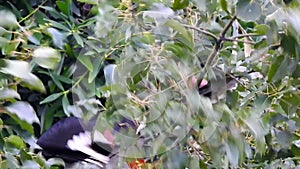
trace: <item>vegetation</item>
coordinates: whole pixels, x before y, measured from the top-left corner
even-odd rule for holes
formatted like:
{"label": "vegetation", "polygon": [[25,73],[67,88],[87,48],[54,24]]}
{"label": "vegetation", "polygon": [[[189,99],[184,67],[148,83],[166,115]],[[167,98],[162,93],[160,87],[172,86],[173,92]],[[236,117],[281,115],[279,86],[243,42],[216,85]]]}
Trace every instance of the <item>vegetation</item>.
{"label": "vegetation", "polygon": [[[106,0],[29,0],[25,1],[11,0],[0,0],[0,153],[0,168],[56,168],[64,162],[58,159],[45,159],[39,152],[34,152],[36,139],[58,120],[71,115],[87,119],[99,113],[96,129],[102,131],[123,117],[134,119],[140,123],[140,133],[147,141],[143,146],[139,146],[135,137],[118,136],[117,141],[121,144],[120,152],[127,160],[145,157],[153,158],[157,155],[158,159],[139,167],[144,168],[292,168],[300,164],[300,115],[299,110],[300,60],[300,3],[295,0],[172,0]],[[209,83],[210,98],[198,94],[199,86],[206,79]],[[112,78],[105,83],[103,67],[114,62],[118,67],[107,69],[106,75]],[[236,83],[228,90],[232,80]]]}

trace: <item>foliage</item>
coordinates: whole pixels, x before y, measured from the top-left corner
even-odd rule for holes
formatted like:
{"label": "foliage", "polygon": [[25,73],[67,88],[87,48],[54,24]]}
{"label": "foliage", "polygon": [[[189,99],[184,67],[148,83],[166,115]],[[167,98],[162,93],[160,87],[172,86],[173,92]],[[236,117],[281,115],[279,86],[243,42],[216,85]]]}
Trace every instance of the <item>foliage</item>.
{"label": "foliage", "polygon": [[[67,116],[74,116],[89,118],[100,112],[96,129],[102,131],[123,117],[136,120],[140,123],[140,133],[147,141],[140,147],[137,138],[120,135],[117,139],[121,145],[120,152],[126,159],[157,156],[160,158],[142,167],[157,168],[276,168],[299,166],[300,145],[299,116],[299,64],[300,5],[298,1],[265,0],[214,0],[208,1],[186,0],[117,1],[81,0],[55,0],[5,1],[0,0],[0,49],[0,168],[54,168],[58,165],[65,165],[60,159],[44,159],[41,154],[32,151],[37,148],[36,139],[56,121]],[[204,78],[210,82],[210,97],[198,94],[199,86]],[[106,73],[103,67],[115,62],[116,67],[110,67]],[[110,76],[110,80],[106,83],[103,75]]]}

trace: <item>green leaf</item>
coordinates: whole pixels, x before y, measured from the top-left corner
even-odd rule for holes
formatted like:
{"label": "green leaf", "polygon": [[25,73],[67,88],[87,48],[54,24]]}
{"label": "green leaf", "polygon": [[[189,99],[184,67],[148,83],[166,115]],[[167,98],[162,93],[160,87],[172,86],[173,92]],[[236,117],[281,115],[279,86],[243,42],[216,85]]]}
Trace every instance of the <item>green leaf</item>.
{"label": "green leaf", "polygon": [[270,28],[268,25],[264,24],[260,24],[258,25],[257,25],[254,27],[256,35],[257,34],[262,35],[266,35],[268,31]]}
{"label": "green leaf", "polygon": [[172,9],[177,10],[183,9],[187,7],[189,4],[189,0],[174,0],[174,2],[172,8]]}
{"label": "green leaf", "polygon": [[[66,15],[63,14],[58,12],[55,8],[47,6],[41,6],[41,8],[46,10],[50,12],[49,13],[53,18],[58,19],[56,20],[62,19],[66,21],[67,18]],[[52,21],[54,20],[49,20],[44,18],[44,20],[48,21]],[[56,23],[58,23],[57,21]]]}
{"label": "green leaf", "polygon": [[62,99],[62,104],[64,112],[67,116],[70,116],[70,111],[69,113],[68,108],[70,105],[67,95],[64,95]]}
{"label": "green leaf", "polygon": [[67,2],[61,1],[56,1],[56,4],[57,6],[60,10],[61,11],[67,16],[70,16],[70,12],[69,5]]}
{"label": "green leaf", "polygon": [[26,146],[23,140],[19,136],[15,135],[10,135],[6,140],[6,142],[11,144],[15,147],[19,149],[24,148]]}
{"label": "green leaf", "polygon": [[55,69],[60,61],[61,59],[60,53],[56,50],[50,47],[40,47],[36,49],[35,49],[33,53],[33,61],[39,65],[40,66],[49,69]]}
{"label": "green leaf", "polygon": [[16,16],[11,12],[7,10],[0,10],[0,14],[1,18],[0,22],[0,26],[6,28],[13,28],[19,26]]}
{"label": "green leaf", "polygon": [[91,60],[90,56],[86,55],[80,55],[78,58],[78,60],[90,71],[88,72],[93,72],[94,70],[93,64]]}
{"label": "green leaf", "polygon": [[67,32],[70,32],[70,28],[69,28],[62,24],[53,20],[46,19],[44,20],[50,22],[50,24],[54,27],[58,28]]}
{"label": "green leaf", "polygon": [[64,91],[64,88],[62,84],[58,79],[58,75],[54,74],[56,73],[49,72],[49,74],[55,84],[60,90]]}
{"label": "green leaf", "polygon": [[222,9],[223,10],[228,13],[227,2],[227,0],[220,0],[220,5]]}
{"label": "green leaf", "polygon": [[282,79],[285,76],[291,74],[296,70],[298,62],[297,59],[293,58],[289,57],[291,56],[287,56],[279,55],[272,64],[269,70],[268,75],[268,82],[275,82]]}
{"label": "green leaf", "polygon": [[194,41],[192,36],[190,32],[191,31],[186,30],[186,28],[181,24],[177,21],[173,20],[168,20],[165,24],[173,29],[182,35],[182,36],[186,41],[186,45],[190,47],[192,49],[194,45]]}
{"label": "green leaf", "polygon": [[5,65],[5,67],[2,67],[0,70],[2,72],[6,74],[8,74],[22,79],[27,78],[28,75],[31,74],[30,69],[28,62],[15,60],[3,60]]}
{"label": "green leaf", "polygon": [[274,62],[272,64],[269,70],[268,75],[268,82],[271,82],[278,69],[278,68],[281,64],[284,58],[284,56],[282,55],[280,56],[278,56]]}
{"label": "green leaf", "polygon": [[27,78],[21,79],[24,81],[20,84],[24,87],[28,87],[27,88],[41,92],[43,92],[43,94],[46,90],[42,82],[38,77],[31,73],[30,73]]}
{"label": "green leaf", "polygon": [[84,46],[84,43],[82,39],[79,35],[78,33],[73,33],[73,35],[77,43],[82,47]]}
{"label": "green leaf", "polygon": [[261,16],[262,12],[261,6],[258,2],[251,0],[239,0],[236,7],[237,15],[237,17],[242,19],[248,22],[251,21],[255,21]]}
{"label": "green leaf", "polygon": [[46,98],[42,101],[41,100],[40,104],[43,104],[51,102],[55,100],[64,94],[63,93],[63,92],[59,93],[56,93],[52,94]]}
{"label": "green leaf", "polygon": [[23,120],[30,124],[33,124],[35,122],[39,124],[39,120],[34,110],[30,104],[26,102],[20,101],[19,101],[5,107],[7,111],[13,114],[17,115],[17,117],[21,120]]}

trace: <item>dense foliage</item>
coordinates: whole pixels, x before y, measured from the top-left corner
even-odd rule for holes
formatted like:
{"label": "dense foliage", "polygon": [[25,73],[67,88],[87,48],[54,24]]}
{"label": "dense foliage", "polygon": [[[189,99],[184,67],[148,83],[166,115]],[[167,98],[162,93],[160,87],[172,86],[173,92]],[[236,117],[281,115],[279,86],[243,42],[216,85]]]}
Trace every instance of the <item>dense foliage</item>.
{"label": "dense foliage", "polygon": [[[300,124],[299,113],[300,99],[299,94],[300,60],[300,3],[295,0],[172,0],[79,0],[75,1],[69,0],[0,0],[0,168],[54,168],[65,163],[58,159],[46,159],[39,153],[34,151],[37,138],[58,120],[68,116],[75,116],[87,119],[99,113],[96,129],[102,131],[123,117],[136,120],[140,124],[139,133],[148,141],[139,146],[137,137],[126,137],[119,135],[117,140],[120,144],[120,152],[127,160],[144,157],[159,158],[141,166],[149,168],[282,168],[300,165]],[[204,81],[209,81],[208,95],[200,95],[201,86]],[[105,73],[103,68],[112,63],[118,65],[109,67]],[[105,82],[104,73],[111,79]]]}

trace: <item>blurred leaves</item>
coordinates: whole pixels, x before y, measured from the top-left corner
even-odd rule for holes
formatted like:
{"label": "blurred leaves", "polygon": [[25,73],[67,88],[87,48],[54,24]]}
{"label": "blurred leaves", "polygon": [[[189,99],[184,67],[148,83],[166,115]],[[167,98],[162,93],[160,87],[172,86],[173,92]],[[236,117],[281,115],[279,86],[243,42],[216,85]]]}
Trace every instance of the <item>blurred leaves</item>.
{"label": "blurred leaves", "polygon": [[[299,166],[299,108],[300,104],[299,89],[300,83],[299,78],[299,3],[295,1],[229,0],[194,1],[184,0],[164,1],[104,1],[100,3],[94,0],[19,1],[12,0],[1,4],[0,41],[0,168],[51,168],[65,165],[60,158],[44,159],[41,154],[30,153],[35,146],[35,140],[57,120],[72,115],[88,119],[100,112],[96,129],[102,131],[111,127],[125,117],[140,123],[139,133],[146,143],[141,143],[132,130],[120,132],[116,138],[124,156],[147,157],[159,157],[143,167],[153,168],[274,168]],[[204,67],[209,60],[211,67]]]}

